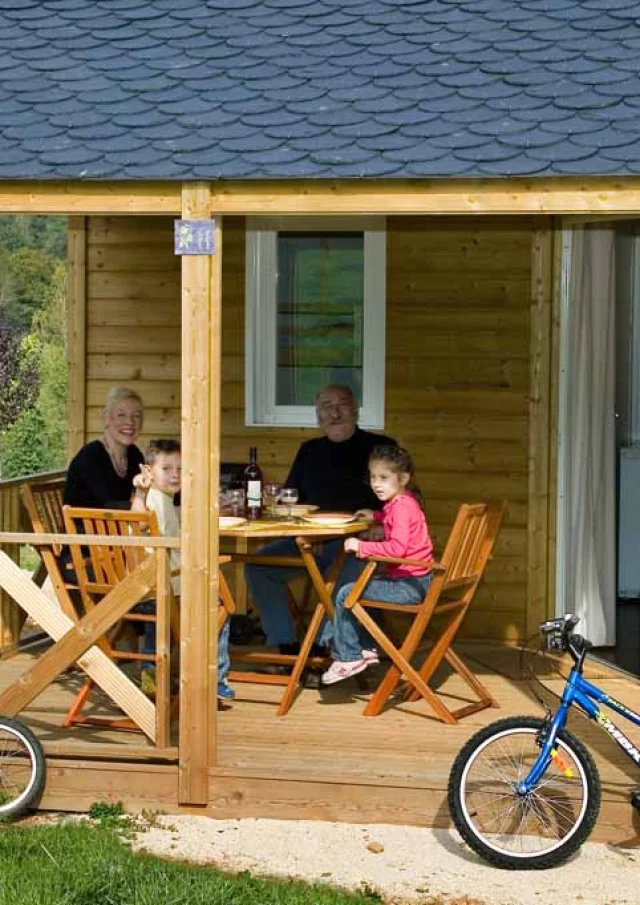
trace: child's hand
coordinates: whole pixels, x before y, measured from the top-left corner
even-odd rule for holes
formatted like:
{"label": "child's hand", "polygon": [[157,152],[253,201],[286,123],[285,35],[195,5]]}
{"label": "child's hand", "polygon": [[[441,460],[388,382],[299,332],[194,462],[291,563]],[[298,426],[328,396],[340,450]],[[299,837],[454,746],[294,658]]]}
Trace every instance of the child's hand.
{"label": "child's hand", "polygon": [[373,510],[369,509],[360,509],[356,511],[355,516],[364,520],[373,520],[374,516]]}
{"label": "child's hand", "polygon": [[133,485],[136,491],[143,493],[145,493],[152,487],[152,481],[151,470],[149,466],[145,464],[140,464],[140,474],[133,477]]}
{"label": "child's hand", "polygon": [[352,552],[358,555],[360,543],[358,539],[353,537],[350,537],[345,540],[344,545],[344,550],[347,552]]}

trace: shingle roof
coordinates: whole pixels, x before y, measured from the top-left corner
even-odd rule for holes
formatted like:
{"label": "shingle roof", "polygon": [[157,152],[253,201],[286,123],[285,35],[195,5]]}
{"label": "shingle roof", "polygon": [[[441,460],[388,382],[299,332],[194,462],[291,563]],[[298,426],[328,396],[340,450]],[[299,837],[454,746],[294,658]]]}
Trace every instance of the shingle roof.
{"label": "shingle roof", "polygon": [[0,0],[0,178],[74,178],[263,179],[307,177],[445,177],[640,174],[640,8],[638,0]]}

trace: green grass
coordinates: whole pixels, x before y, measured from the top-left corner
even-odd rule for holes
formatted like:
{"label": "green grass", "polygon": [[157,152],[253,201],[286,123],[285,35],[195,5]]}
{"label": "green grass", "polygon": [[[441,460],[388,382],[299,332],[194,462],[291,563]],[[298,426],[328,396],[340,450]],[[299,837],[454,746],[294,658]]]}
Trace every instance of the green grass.
{"label": "green grass", "polygon": [[236,875],[224,874],[212,868],[161,860],[148,855],[134,854],[118,834],[117,825],[122,822],[126,837],[127,822],[114,813],[96,814],[99,822],[30,826],[0,826],[0,905],[117,905],[365,905],[380,900],[375,893],[351,894],[332,887],[294,882],[257,879],[245,872]]}

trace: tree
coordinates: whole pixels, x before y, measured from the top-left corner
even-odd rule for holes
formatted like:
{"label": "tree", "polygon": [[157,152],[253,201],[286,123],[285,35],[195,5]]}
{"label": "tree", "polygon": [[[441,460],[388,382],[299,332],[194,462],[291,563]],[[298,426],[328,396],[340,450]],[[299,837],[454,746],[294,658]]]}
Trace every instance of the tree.
{"label": "tree", "polygon": [[62,467],[65,463],[66,451],[66,419],[68,368],[66,342],[66,272],[64,264],[58,263],[55,269],[51,283],[47,290],[43,308],[34,315],[32,336],[36,338],[38,358],[39,389],[37,403],[43,422],[46,441],[46,468]]}
{"label": "tree", "polygon": [[0,385],[2,389],[0,396],[0,433],[10,427],[18,418],[21,412],[31,406],[35,400],[38,386],[37,363],[23,352],[21,346],[20,335],[16,328],[1,326],[0,331]]}
{"label": "tree", "polygon": [[66,258],[67,238],[67,218],[61,216],[39,215],[1,215],[0,220],[0,248],[12,253],[23,248],[35,248],[56,259],[62,261]]}
{"label": "tree", "polygon": [[2,303],[6,313],[7,321],[22,330],[28,330],[35,312],[43,305],[46,291],[51,283],[56,265],[56,261],[40,249],[22,248],[10,255],[7,262],[7,269],[4,281]]}
{"label": "tree", "polygon": [[31,332],[24,337],[18,346],[19,375],[33,375],[30,396],[23,394],[12,410],[14,417],[5,426],[0,443],[0,459],[3,477],[13,477],[62,467],[65,462],[65,443],[67,375],[65,314],[66,286],[64,265],[57,264],[50,284],[43,293],[44,305],[34,314]]}
{"label": "tree", "polygon": [[0,216],[0,385],[3,391],[0,397],[0,475],[8,477],[61,467],[65,460],[65,426],[67,373],[65,315],[65,269],[67,221],[64,217],[29,216]]}

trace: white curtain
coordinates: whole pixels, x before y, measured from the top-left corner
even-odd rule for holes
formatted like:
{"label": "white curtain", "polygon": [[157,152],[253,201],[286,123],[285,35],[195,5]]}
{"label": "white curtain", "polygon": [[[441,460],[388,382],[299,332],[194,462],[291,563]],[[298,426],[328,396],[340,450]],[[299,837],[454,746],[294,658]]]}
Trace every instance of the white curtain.
{"label": "white curtain", "polygon": [[559,526],[563,533],[561,544],[564,548],[564,610],[581,616],[579,631],[597,645],[615,645],[616,576],[615,572],[615,235],[613,230],[585,227],[571,230],[566,308],[563,396],[564,411],[560,467],[563,471],[560,485],[563,490]]}

